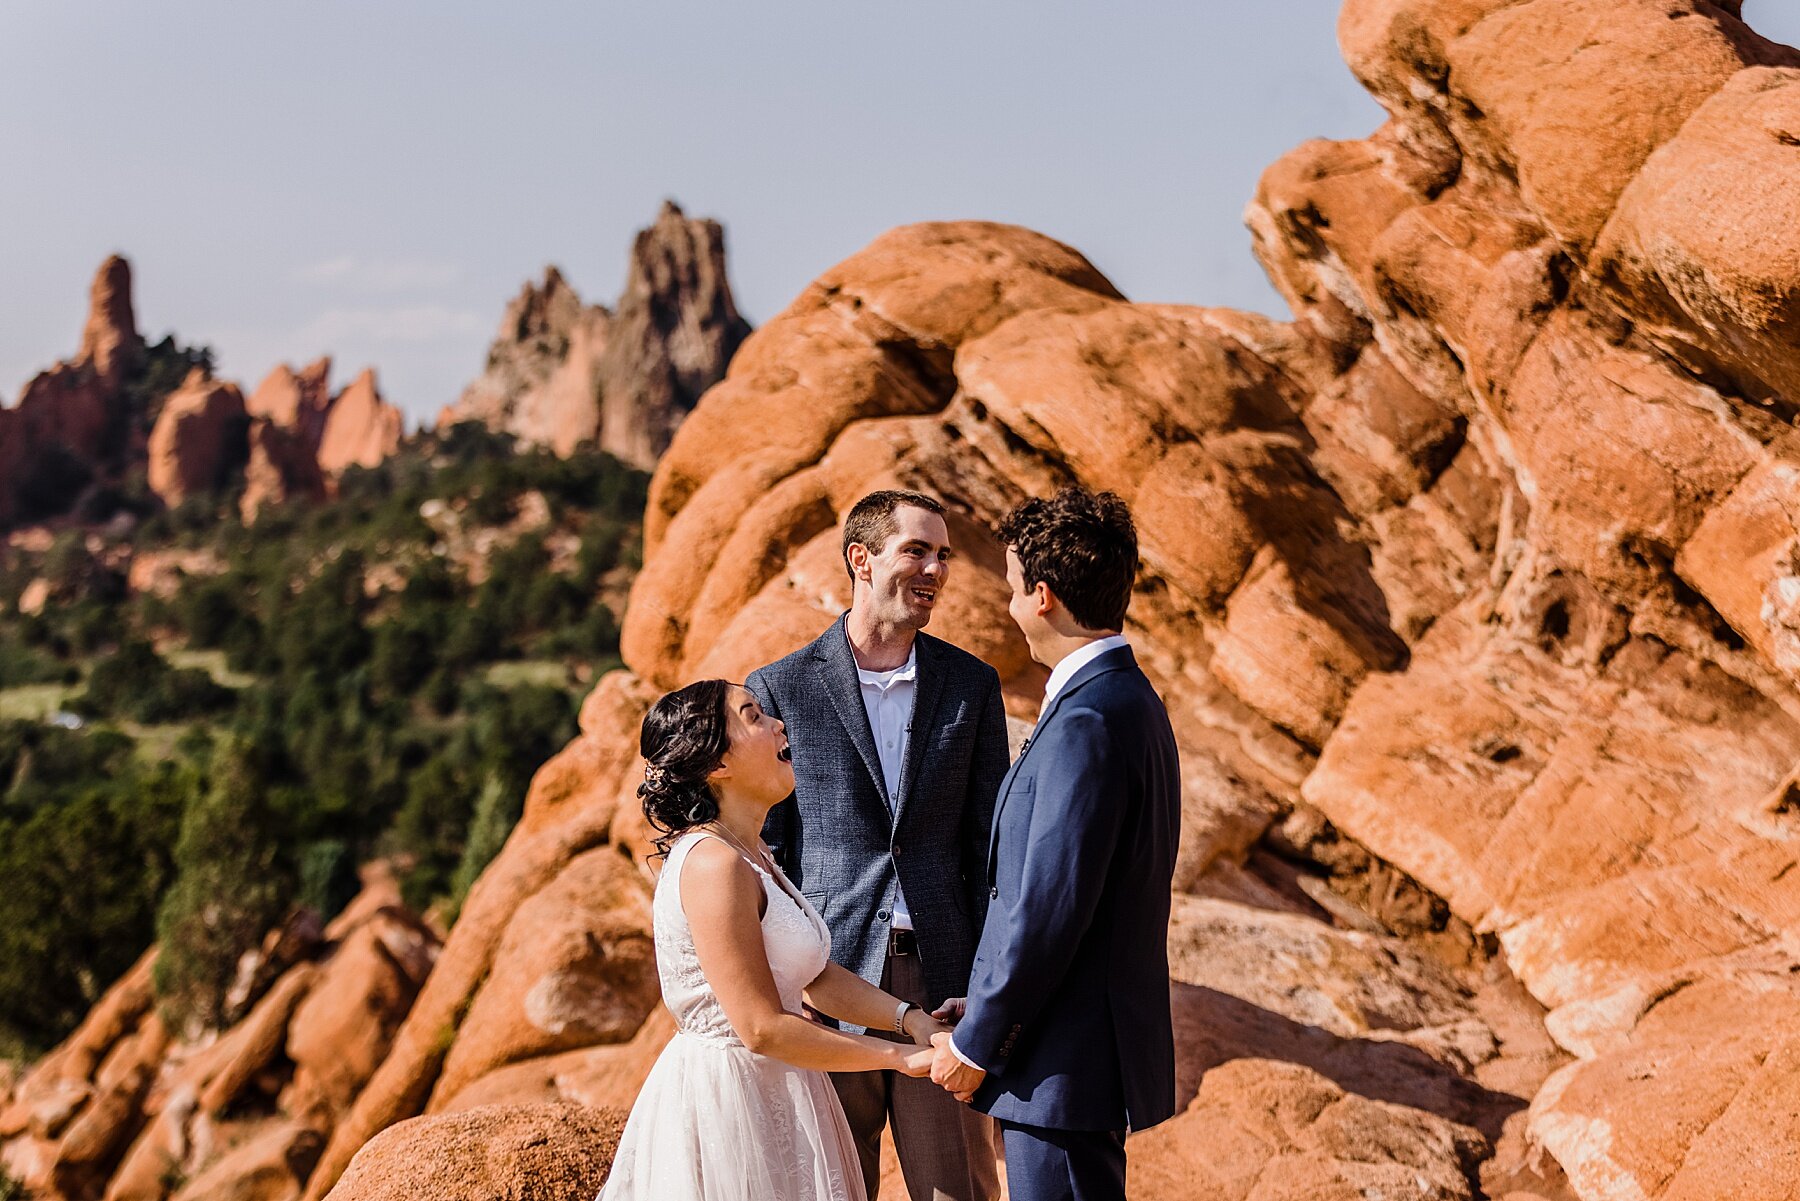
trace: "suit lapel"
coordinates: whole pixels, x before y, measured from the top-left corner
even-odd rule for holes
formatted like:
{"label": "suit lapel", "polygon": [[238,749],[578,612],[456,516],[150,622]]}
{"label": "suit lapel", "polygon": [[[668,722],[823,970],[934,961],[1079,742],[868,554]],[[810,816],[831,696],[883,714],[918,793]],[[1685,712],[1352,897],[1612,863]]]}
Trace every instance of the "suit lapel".
{"label": "suit lapel", "polygon": [[905,805],[924,765],[937,710],[946,682],[935,641],[922,633],[915,636],[915,674],[912,711],[908,727],[907,754],[901,770],[894,810],[894,825],[898,828]]}
{"label": "suit lapel", "polygon": [[988,877],[991,885],[995,877],[995,867],[1002,814],[1009,796],[1014,779],[1065,700],[1093,679],[1107,672],[1135,666],[1135,656],[1127,645],[1107,652],[1082,667],[1057,694],[1051,703],[1040,715],[1020,755],[1003,779],[996,805],[991,829],[988,856]]}
{"label": "suit lapel", "polygon": [[891,812],[892,802],[888,795],[866,709],[862,700],[856,664],[844,628],[844,618],[840,620],[816,642],[815,666],[824,691],[829,697],[845,731],[862,760],[878,793]]}

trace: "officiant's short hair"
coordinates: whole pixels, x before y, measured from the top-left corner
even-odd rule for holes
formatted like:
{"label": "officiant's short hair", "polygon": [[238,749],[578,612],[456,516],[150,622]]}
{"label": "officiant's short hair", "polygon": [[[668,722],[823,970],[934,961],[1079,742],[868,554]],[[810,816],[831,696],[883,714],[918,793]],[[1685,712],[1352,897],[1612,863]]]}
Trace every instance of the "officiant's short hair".
{"label": "officiant's short hair", "polygon": [[1043,581],[1078,624],[1089,630],[1122,630],[1139,562],[1136,527],[1126,503],[1112,491],[1095,493],[1073,485],[1061,490],[1051,499],[1029,498],[1010,511],[998,526],[999,539],[1019,558],[1027,590]]}
{"label": "officiant's short hair", "polygon": [[872,555],[878,553],[897,531],[896,510],[905,507],[915,507],[943,517],[946,510],[941,502],[925,494],[908,490],[890,489],[876,491],[865,496],[852,507],[844,523],[841,552],[846,570],[854,582],[854,573],[850,566],[848,551],[851,545],[861,543]]}

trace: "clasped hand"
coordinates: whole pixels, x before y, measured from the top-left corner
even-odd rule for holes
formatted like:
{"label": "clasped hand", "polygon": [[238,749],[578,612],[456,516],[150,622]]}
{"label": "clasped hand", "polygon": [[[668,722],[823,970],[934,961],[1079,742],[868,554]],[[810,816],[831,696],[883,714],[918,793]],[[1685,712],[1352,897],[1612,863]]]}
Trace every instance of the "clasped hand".
{"label": "clasped hand", "polygon": [[949,1023],[931,1036],[931,1044],[935,1050],[930,1071],[931,1080],[953,1094],[959,1101],[968,1102],[985,1078],[985,1071],[964,1062],[952,1049],[949,1028],[961,1019],[966,1011],[966,998],[956,997],[947,1000],[930,1016],[942,1023]]}
{"label": "clasped hand", "polygon": [[902,1071],[911,1076],[922,1077],[928,1074],[932,1081],[967,1103],[985,1078],[986,1072],[962,1061],[950,1047],[951,1026],[965,1014],[966,1002],[964,998],[951,998],[929,1015],[918,1009],[910,1010],[905,1020],[906,1033],[917,1047],[930,1049],[904,1055]]}

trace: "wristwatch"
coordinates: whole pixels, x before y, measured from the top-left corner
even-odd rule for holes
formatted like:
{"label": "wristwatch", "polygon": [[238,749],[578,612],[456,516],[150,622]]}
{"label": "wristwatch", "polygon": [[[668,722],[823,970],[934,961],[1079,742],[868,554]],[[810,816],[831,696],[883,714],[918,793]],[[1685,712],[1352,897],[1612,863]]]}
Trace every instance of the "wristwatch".
{"label": "wristwatch", "polygon": [[896,1034],[905,1035],[904,1020],[908,1011],[918,1007],[912,1003],[901,1000],[896,1010],[893,1029]]}

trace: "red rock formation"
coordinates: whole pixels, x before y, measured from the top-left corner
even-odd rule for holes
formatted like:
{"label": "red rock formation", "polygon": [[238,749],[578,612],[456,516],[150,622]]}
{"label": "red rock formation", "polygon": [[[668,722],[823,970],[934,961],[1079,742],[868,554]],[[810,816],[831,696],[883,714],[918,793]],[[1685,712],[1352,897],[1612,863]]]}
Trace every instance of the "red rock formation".
{"label": "red rock formation", "polygon": [[191,1040],[170,1038],[152,1007],[152,951],[109,991],[79,1029],[0,1099],[0,1163],[36,1195],[130,1201],[231,1197],[291,1201],[309,1175],[335,1120],[375,1069],[433,961],[438,940],[402,908],[393,881],[378,870],[365,876],[365,889],[319,938],[317,929],[296,960],[282,950],[295,941],[289,928],[271,932],[267,962],[286,966],[269,972],[248,971],[247,1015],[229,1030]]}
{"label": "red rock formation", "polygon": [[111,256],[99,268],[90,291],[90,305],[77,357],[38,374],[26,385],[13,409],[0,409],[0,524],[63,512],[116,449],[123,436],[120,385],[143,351],[132,313],[130,268],[123,258]]}
{"label": "red rock formation", "polygon": [[319,466],[316,449],[301,430],[282,425],[266,418],[252,418],[248,433],[248,458],[245,468],[245,487],[239,501],[240,516],[247,522],[253,521],[264,506],[294,500],[318,499],[326,495],[327,485]]}
{"label": "red rock formation", "polygon": [[274,425],[295,432],[309,450],[316,452],[322,439],[331,401],[328,385],[331,366],[330,357],[322,357],[297,373],[286,364],[278,365],[247,399],[246,408],[252,417],[265,419]]}
{"label": "red rock formation", "polygon": [[319,469],[329,475],[337,475],[350,466],[374,467],[397,449],[403,429],[403,414],[380,398],[374,369],[364,369],[351,384],[334,398],[325,419],[317,459]]}
{"label": "red rock formation", "polygon": [[247,423],[244,400],[236,385],[211,380],[201,369],[195,369],[181,387],[165,399],[148,443],[148,479],[150,487],[164,503],[173,508],[191,495],[212,491],[221,483],[225,473],[243,461],[243,440]]}
{"label": "red rock formation", "polygon": [[85,324],[76,363],[90,367],[110,387],[119,385],[141,355],[143,343],[136,329],[131,287],[130,265],[122,256],[112,255],[101,265],[91,288],[89,314]]}
{"label": "red rock formation", "polygon": [[723,228],[714,220],[687,219],[676,204],[665,201],[654,224],[638,234],[632,250],[625,288],[617,305],[599,368],[601,406],[599,447],[624,461],[649,470],[665,450],[674,431],[705,391],[718,381],[750,329],[735,308],[726,273]]}
{"label": "red rock formation", "polygon": [[654,465],[676,427],[704,390],[717,381],[749,328],[736,311],[725,272],[723,231],[715,221],[686,219],[676,205],[666,202],[654,224],[636,235],[624,290],[614,313],[599,305],[585,305],[555,267],[547,267],[542,285],[526,285],[506,309],[483,373],[438,419],[439,426],[474,420],[565,456],[586,441],[646,470]]}
{"label": "red rock formation", "polygon": [[595,442],[600,428],[599,364],[606,345],[610,314],[603,305],[585,305],[554,266],[546,268],[542,285],[527,284],[508,306],[488,355],[486,369],[437,420],[440,428],[462,421],[480,421],[493,430],[510,432],[525,443],[547,446],[565,456],[583,442]]}

